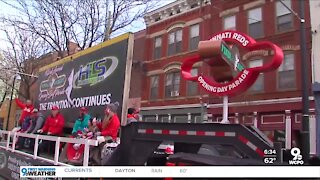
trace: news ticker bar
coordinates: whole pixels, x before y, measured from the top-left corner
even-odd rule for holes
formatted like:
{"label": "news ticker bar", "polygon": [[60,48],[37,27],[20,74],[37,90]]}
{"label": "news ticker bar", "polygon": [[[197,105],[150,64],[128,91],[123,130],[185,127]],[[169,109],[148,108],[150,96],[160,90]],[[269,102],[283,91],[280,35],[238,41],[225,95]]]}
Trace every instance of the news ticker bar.
{"label": "news ticker bar", "polygon": [[161,178],[170,177],[174,178],[185,177],[203,178],[216,177],[216,178],[227,177],[232,178],[246,177],[248,178],[253,177],[276,177],[309,178],[320,178],[320,167],[308,166],[172,166],[133,166],[101,166],[79,167],[45,166],[25,166],[20,168],[20,178],[31,177],[53,177],[70,178],[75,177],[100,178],[102,177],[109,178],[113,177],[118,178],[127,177],[138,178],[142,177],[155,178]]}

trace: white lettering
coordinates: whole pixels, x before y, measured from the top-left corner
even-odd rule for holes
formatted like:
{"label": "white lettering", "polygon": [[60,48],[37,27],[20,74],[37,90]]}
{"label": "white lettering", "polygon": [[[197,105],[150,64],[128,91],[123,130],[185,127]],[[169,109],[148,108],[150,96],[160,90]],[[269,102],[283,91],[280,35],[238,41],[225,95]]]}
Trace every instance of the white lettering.
{"label": "white lettering", "polygon": [[100,106],[102,101],[101,95],[99,96],[98,97],[97,105]]}
{"label": "white lettering", "polygon": [[234,33],[232,38],[237,40],[238,34],[239,33]]}
{"label": "white lettering", "polygon": [[107,104],[110,104],[111,102],[111,94],[109,94],[111,93],[107,94]]}
{"label": "white lettering", "polygon": [[81,98],[80,101],[80,107],[84,107],[85,103],[85,99],[83,98]]}
{"label": "white lettering", "polygon": [[96,96],[92,96],[90,97],[89,98],[89,106],[96,106]]}
{"label": "white lettering", "polygon": [[107,96],[108,95],[104,94],[102,96],[102,103],[100,104],[105,105],[107,104]]}
{"label": "white lettering", "polygon": [[239,83],[241,84],[243,82],[243,78],[239,77]]}
{"label": "white lettering", "polygon": [[237,86],[240,84],[238,79],[237,81],[236,79],[235,84]]}
{"label": "white lettering", "polygon": [[246,78],[246,74],[242,73],[244,74],[241,74],[241,78],[244,78],[242,79]]}

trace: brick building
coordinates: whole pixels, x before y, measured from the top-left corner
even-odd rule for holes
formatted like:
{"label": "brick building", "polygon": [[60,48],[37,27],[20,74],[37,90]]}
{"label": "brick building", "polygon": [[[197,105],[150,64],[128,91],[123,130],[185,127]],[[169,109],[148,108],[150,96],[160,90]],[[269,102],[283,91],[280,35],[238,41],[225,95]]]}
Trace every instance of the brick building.
{"label": "brick building", "polygon": [[[167,122],[220,122],[222,118],[222,98],[207,95],[196,83],[187,82],[180,76],[180,66],[183,59],[195,54],[199,40],[208,40],[214,34],[224,30],[233,29],[247,34],[259,41],[268,40],[282,48],[285,55],[283,63],[278,70],[261,74],[255,84],[245,93],[229,99],[229,120],[233,123],[241,123],[255,126],[273,137],[274,129],[285,130],[285,122],[292,122],[293,130],[301,129],[301,80],[300,35],[299,29],[300,22],[281,2],[273,0],[217,0],[213,1],[195,0],[178,0],[146,15],[145,20],[147,25],[146,30],[146,47],[151,47],[145,52],[144,65],[145,69],[141,107],[141,113],[144,121]],[[264,50],[250,52],[242,52],[242,62],[248,67],[260,66],[268,62],[272,55],[272,51]],[[308,59],[307,64],[311,68],[310,61],[311,41],[309,1],[305,1],[306,23]],[[194,67],[192,73],[210,74],[210,67],[198,62]],[[282,1],[295,11],[299,12],[298,1],[290,0]],[[313,96],[310,96],[310,112],[314,114],[314,105]],[[311,72],[308,76],[310,80],[309,85],[311,95]],[[311,122],[314,123],[314,116],[311,116]]]}
{"label": "brick building", "polygon": [[[31,59],[26,61],[25,64],[25,70],[27,74],[38,74],[40,68],[47,65],[59,60],[66,56],[68,56],[68,52],[63,52],[63,57],[60,57],[58,52],[54,51],[56,52],[51,52],[43,55],[37,59]],[[19,98],[28,98],[32,100],[33,102],[35,99],[35,94],[32,92],[35,92],[35,88],[37,88],[35,83],[36,79],[27,76],[28,79],[27,84],[25,81],[21,81],[19,91],[19,93],[23,95]],[[75,54],[76,53],[80,51],[80,49],[76,43],[70,42],[69,45],[69,55]]]}

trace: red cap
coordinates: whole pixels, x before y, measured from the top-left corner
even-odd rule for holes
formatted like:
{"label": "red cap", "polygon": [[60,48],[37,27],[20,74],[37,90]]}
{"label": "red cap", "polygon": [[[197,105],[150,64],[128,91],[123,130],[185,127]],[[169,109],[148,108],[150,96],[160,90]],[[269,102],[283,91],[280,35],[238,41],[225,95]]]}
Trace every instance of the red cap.
{"label": "red cap", "polygon": [[59,107],[57,106],[53,106],[51,110],[59,110]]}
{"label": "red cap", "polygon": [[82,112],[87,112],[87,108],[83,107],[81,107],[80,110]]}

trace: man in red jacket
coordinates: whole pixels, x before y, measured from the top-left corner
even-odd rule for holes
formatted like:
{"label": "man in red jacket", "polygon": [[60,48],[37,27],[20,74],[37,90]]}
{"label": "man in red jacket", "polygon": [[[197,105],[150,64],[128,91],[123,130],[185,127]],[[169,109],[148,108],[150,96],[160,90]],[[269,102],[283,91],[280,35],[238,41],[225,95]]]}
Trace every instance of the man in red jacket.
{"label": "man in red jacket", "polygon": [[64,117],[59,113],[59,109],[57,106],[53,106],[52,109],[52,115],[48,116],[42,129],[38,130],[38,133],[45,133],[48,135],[60,136],[63,134],[63,130],[65,122]]}
{"label": "man in red jacket", "polygon": [[[57,106],[53,106],[52,109],[52,115],[48,116],[43,127],[39,130],[37,131],[38,133],[50,135],[55,136],[60,136],[63,134],[63,130],[65,123],[64,117],[59,113],[59,109]],[[54,154],[55,142],[51,141],[43,141],[40,147],[40,151],[44,151],[47,148],[49,148],[48,151]]]}
{"label": "man in red jacket", "polygon": [[22,110],[22,111],[19,122],[19,126],[21,126],[25,118],[32,115],[32,110],[33,112],[34,106],[32,104],[31,100],[27,100],[25,104],[23,103],[17,98],[18,99],[15,99],[17,106],[21,108]]}

